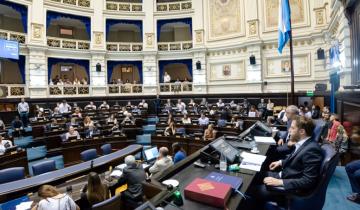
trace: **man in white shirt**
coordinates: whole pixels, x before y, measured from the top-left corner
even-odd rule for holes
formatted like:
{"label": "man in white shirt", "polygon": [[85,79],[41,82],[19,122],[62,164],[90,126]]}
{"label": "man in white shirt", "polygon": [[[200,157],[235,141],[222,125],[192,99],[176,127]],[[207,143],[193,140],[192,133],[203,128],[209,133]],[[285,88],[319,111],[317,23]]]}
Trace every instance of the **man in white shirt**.
{"label": "man in white shirt", "polygon": [[144,99],[143,98],[142,102],[139,103],[139,107],[141,107],[145,109],[148,109],[148,105]]}
{"label": "man in white shirt", "polygon": [[103,102],[99,107],[99,109],[108,109],[111,107],[106,103],[108,102],[104,101]]}
{"label": "man in white shirt", "polygon": [[200,118],[198,120],[200,126],[207,126],[209,123],[209,118],[204,115],[206,114],[202,113]]}
{"label": "man in white shirt", "polygon": [[93,105],[95,104],[91,101],[88,105],[85,106],[85,110],[86,109],[96,110],[96,105]]}
{"label": "man in white shirt", "polygon": [[164,83],[170,83],[171,79],[170,75],[166,72],[165,71],[164,78]]}
{"label": "man in white shirt", "polygon": [[24,127],[27,127],[29,111],[29,106],[27,102],[26,103],[24,98],[21,98],[21,102],[18,105],[18,112],[20,116],[21,120],[23,123]]}
{"label": "man in white shirt", "polygon": [[59,106],[59,111],[61,114],[68,113],[71,111],[71,106],[65,101],[67,100],[63,100],[61,104]]}
{"label": "man in white shirt", "polygon": [[5,153],[7,148],[11,147],[13,146],[12,142],[8,140],[4,140],[3,136],[0,136],[0,155],[6,154]]}
{"label": "man in white shirt", "polygon": [[184,102],[183,103],[181,99],[178,99],[177,105],[176,105],[178,110],[182,112],[183,113],[186,109],[186,104]]}
{"label": "man in white shirt", "polygon": [[219,99],[217,103],[216,103],[219,108],[222,107],[226,106],[225,105],[222,100],[223,99]]}
{"label": "man in white shirt", "polygon": [[154,164],[154,165],[149,168],[149,171],[152,175],[165,170],[166,169],[172,166],[173,164],[172,158],[168,155],[169,151],[166,147],[161,147],[159,150],[159,156]]}

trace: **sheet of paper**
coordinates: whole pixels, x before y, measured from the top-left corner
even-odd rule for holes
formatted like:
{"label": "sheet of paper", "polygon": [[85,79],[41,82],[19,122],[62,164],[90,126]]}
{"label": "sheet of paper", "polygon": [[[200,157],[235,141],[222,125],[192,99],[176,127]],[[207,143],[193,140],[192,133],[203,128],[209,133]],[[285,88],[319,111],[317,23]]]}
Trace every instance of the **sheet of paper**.
{"label": "sheet of paper", "polygon": [[16,206],[16,210],[26,210],[31,209],[31,204],[32,206],[33,201],[29,201],[27,202],[23,202]]}
{"label": "sheet of paper", "polygon": [[243,152],[241,153],[242,161],[239,167],[242,169],[246,169],[254,171],[260,171],[262,165],[266,158],[266,156],[254,154],[246,152]]}
{"label": "sheet of paper", "polygon": [[121,177],[123,173],[121,170],[113,170],[111,174],[109,175],[112,177]]}
{"label": "sheet of paper", "polygon": [[261,170],[261,165],[250,164],[243,162],[239,165],[240,169],[245,169],[254,171],[258,171],[257,172]]}
{"label": "sheet of paper", "polygon": [[255,136],[254,138],[256,143],[263,143],[275,145],[276,143],[273,137],[267,137],[259,136]]}

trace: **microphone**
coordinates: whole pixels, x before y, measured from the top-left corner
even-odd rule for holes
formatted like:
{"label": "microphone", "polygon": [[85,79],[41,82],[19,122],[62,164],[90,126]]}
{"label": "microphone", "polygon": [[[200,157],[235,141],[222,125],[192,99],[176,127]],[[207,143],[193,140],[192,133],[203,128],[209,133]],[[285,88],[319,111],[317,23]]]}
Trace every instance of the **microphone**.
{"label": "microphone", "polygon": [[92,159],[91,161],[90,168],[92,171],[94,162]]}

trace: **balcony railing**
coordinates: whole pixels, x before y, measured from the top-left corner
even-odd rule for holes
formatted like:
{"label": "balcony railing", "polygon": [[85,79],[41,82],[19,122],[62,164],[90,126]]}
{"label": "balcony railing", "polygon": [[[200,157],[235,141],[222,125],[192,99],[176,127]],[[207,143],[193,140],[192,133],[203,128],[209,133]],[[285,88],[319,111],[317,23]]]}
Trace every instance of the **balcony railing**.
{"label": "balcony railing", "polygon": [[131,52],[131,51],[134,52],[142,51],[143,47],[143,43],[142,42],[136,43],[131,43],[113,42],[107,42],[107,50],[109,51],[113,51],[118,52],[116,51]]}
{"label": "balcony railing", "polygon": [[51,0],[49,1],[57,2],[70,5],[78,6],[83,7],[87,7],[89,8],[91,4],[90,2],[92,1],[88,0]]}
{"label": "balcony railing", "polygon": [[119,2],[115,2],[107,1],[106,4],[106,10],[111,11],[118,11],[135,12],[141,12],[142,10],[142,3],[135,3]]}
{"label": "balcony railing", "polygon": [[24,44],[26,43],[26,34],[24,33],[15,32],[11,31],[4,30],[0,30],[0,39],[10,40],[14,41],[18,41],[19,43]]}
{"label": "balcony railing", "polygon": [[122,94],[137,93],[141,93],[143,92],[143,88],[141,84],[122,84],[124,85],[110,84],[112,85],[108,85],[108,91],[109,95]]}
{"label": "balcony railing", "polygon": [[161,51],[173,51],[188,50],[193,48],[193,46],[192,41],[184,41],[180,42],[159,42],[158,45],[158,50]]}
{"label": "balcony railing", "polygon": [[0,84],[0,98],[7,98],[5,97],[12,98],[21,97],[25,97],[26,93],[26,85],[20,84]]}
{"label": "balcony railing", "polygon": [[89,50],[90,48],[90,41],[78,40],[68,39],[53,37],[47,37],[47,45],[50,47],[59,48],[70,49],[85,50]]}
{"label": "balcony railing", "polygon": [[181,92],[191,92],[193,89],[193,84],[189,82],[184,82],[180,83],[161,83],[159,87],[160,88],[160,92],[176,92],[174,93]]}
{"label": "balcony railing", "polygon": [[165,12],[180,11],[184,11],[192,9],[192,1],[180,1],[176,2],[160,3],[157,3],[157,11],[160,12]]}
{"label": "balcony railing", "polygon": [[79,96],[84,95],[89,95],[90,93],[90,89],[88,85],[50,85],[48,86],[49,92],[48,90],[49,95],[54,96],[64,96],[62,95],[68,96],[75,95]]}

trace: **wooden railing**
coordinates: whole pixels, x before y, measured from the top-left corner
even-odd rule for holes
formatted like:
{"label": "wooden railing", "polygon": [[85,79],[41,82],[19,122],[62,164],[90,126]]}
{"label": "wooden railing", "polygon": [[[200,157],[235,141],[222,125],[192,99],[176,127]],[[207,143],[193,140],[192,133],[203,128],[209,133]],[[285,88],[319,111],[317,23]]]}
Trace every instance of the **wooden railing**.
{"label": "wooden railing", "polygon": [[90,8],[89,7],[91,6],[91,0],[49,0],[51,1],[65,4],[77,6]]}
{"label": "wooden railing", "polygon": [[0,98],[4,98],[9,97],[7,98],[13,97],[11,98],[21,97],[25,97],[26,95],[26,85],[22,84],[0,84]]}
{"label": "wooden railing", "polygon": [[157,3],[157,11],[160,12],[167,12],[180,11],[184,11],[192,9],[192,1],[179,1],[177,2],[171,2],[161,3]]}
{"label": "wooden railing", "polygon": [[110,84],[112,85],[108,85],[108,94],[110,95],[121,94],[138,93],[142,93],[143,91],[143,86],[140,84]]}
{"label": "wooden railing", "polygon": [[191,92],[193,89],[193,84],[189,82],[184,82],[180,83],[161,83],[159,87],[161,93],[162,92],[176,92],[174,93],[181,92]]}
{"label": "wooden railing", "polygon": [[192,41],[183,41],[179,42],[159,42],[158,45],[158,50],[161,51],[173,51],[188,50],[193,48],[193,46]]}
{"label": "wooden railing", "polygon": [[64,96],[75,95],[79,96],[84,95],[89,95],[90,93],[90,89],[88,85],[49,85],[48,87],[48,91],[49,95],[54,96]]}
{"label": "wooden railing", "polygon": [[142,3],[134,3],[122,2],[118,2],[106,1],[106,10],[111,11],[118,11],[135,12],[141,12],[142,10]]}
{"label": "wooden railing", "polygon": [[70,49],[85,50],[89,50],[90,48],[90,41],[80,40],[68,39],[53,37],[47,37],[47,45],[50,47],[59,48]]}
{"label": "wooden railing", "polygon": [[0,29],[0,39],[10,40],[14,41],[18,41],[19,43],[24,44],[26,43],[26,35],[25,33],[15,32],[11,31],[3,30]]}
{"label": "wooden railing", "polygon": [[107,42],[107,50],[110,51],[119,51],[128,52],[132,51],[134,52],[138,52],[143,50],[143,43],[141,42],[134,43],[118,42]]}

